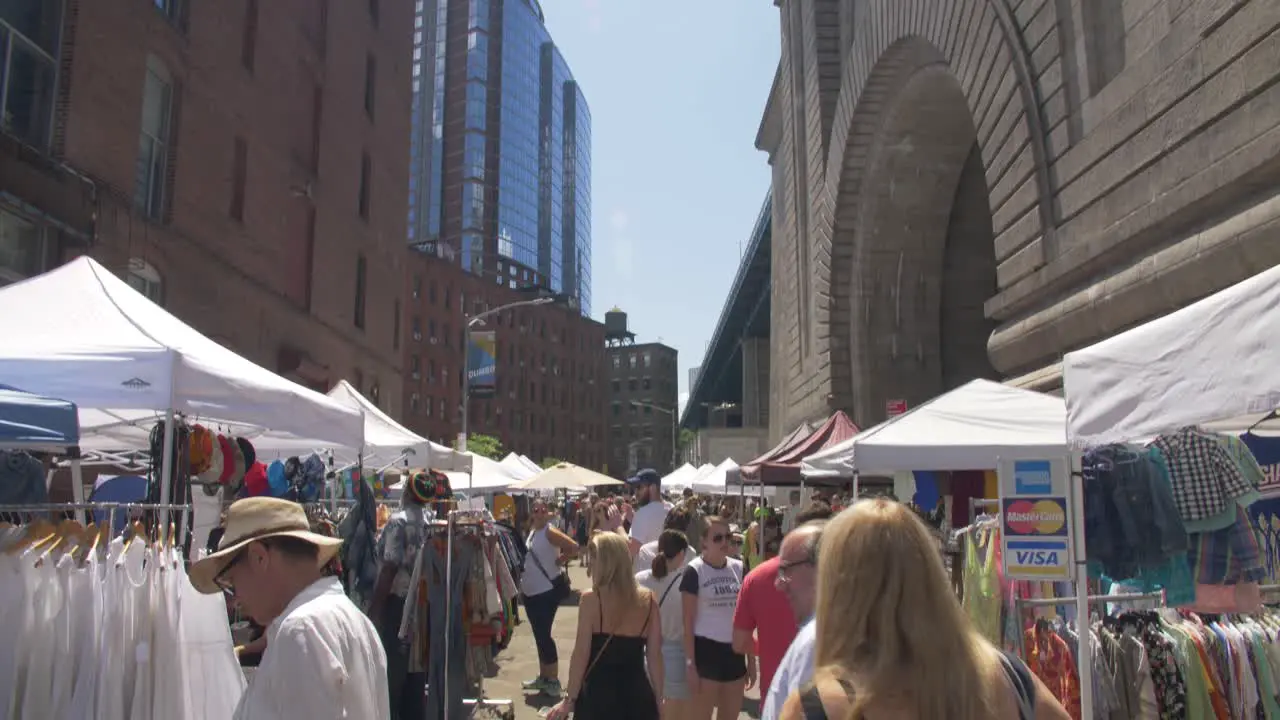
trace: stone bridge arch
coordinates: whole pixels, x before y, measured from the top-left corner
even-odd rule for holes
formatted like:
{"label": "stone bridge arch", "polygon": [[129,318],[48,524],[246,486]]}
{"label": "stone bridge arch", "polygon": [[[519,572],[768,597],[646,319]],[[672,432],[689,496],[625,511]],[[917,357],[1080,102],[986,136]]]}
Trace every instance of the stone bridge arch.
{"label": "stone bridge arch", "polygon": [[[831,404],[850,409],[862,427],[884,419],[886,400],[904,399],[913,405],[975,377],[995,377],[986,349],[994,325],[983,310],[1005,277],[1021,267],[1042,265],[1056,226],[1038,86],[1018,15],[1002,0],[856,0],[841,10],[853,14],[845,35],[852,41],[839,62],[841,82],[825,148],[824,182],[813,200],[814,227],[828,230],[827,248],[818,243],[819,292],[827,301],[815,321],[826,326],[830,346]],[[1035,18],[1054,9],[1047,0],[1023,0],[1018,6],[1036,6]]]}

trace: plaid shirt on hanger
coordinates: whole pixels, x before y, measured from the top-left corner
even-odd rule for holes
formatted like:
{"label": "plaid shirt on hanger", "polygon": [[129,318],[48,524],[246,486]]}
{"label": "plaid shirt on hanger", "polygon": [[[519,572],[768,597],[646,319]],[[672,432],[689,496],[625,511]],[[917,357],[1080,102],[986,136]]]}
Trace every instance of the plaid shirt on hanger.
{"label": "plaid shirt on hanger", "polygon": [[1182,518],[1189,521],[1201,520],[1219,515],[1236,498],[1256,489],[1242,474],[1237,464],[1215,437],[1189,427],[1158,437],[1150,446],[1160,451],[1168,467],[1174,502]]}

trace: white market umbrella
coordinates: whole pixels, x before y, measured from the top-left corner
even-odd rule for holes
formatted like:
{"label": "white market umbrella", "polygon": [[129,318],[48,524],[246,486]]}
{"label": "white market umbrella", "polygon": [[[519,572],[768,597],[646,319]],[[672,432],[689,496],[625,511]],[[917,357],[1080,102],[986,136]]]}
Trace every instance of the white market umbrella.
{"label": "white market umbrella", "polygon": [[544,470],[530,480],[513,485],[511,489],[526,490],[553,490],[613,485],[621,485],[623,482],[594,471],[566,462],[562,462],[548,469]]}

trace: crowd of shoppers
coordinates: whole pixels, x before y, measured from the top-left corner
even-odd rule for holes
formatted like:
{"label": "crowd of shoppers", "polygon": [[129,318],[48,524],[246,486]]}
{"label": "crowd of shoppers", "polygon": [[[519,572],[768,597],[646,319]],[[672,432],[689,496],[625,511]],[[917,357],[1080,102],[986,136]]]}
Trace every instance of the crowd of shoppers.
{"label": "crowd of shoppers", "polygon": [[[580,544],[556,526],[556,508],[541,500],[532,501],[520,591],[539,657],[539,675],[524,686],[555,700],[548,717],[623,720],[733,720],[743,709],[745,691],[760,683],[762,720],[861,720],[865,718],[1062,719],[1069,714],[1019,658],[992,646],[974,630],[951,588],[934,536],[912,509],[886,498],[860,500],[837,514],[828,503],[814,502],[794,516],[791,530],[748,571],[735,550],[733,524],[693,496],[664,500],[658,475],[646,470],[630,481],[632,495],[609,501],[591,497],[558,523],[586,540],[592,587],[580,594],[577,629],[564,688],[552,629],[558,608],[570,595],[566,565],[579,554]],[[266,652],[236,718],[422,716],[423,674],[410,672],[395,634],[404,608],[412,548],[420,544],[429,516],[430,494],[410,477],[403,498],[378,541],[379,573],[367,616],[353,605],[328,569],[341,541],[311,532],[306,515],[296,503],[259,497],[232,504],[210,554],[191,568],[192,583],[203,592],[221,591],[262,628]]]}

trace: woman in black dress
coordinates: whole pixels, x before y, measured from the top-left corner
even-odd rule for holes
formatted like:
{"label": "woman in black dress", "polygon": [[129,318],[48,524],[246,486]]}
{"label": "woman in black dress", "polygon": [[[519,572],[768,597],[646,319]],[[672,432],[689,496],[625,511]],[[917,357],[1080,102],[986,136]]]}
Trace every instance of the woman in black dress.
{"label": "woman in black dress", "polygon": [[594,552],[592,588],[581,595],[575,644],[572,655],[566,697],[549,711],[549,720],[562,720],[572,712],[576,720],[657,720],[662,702],[664,676],[660,618],[656,599],[650,591],[639,586],[632,572],[633,565],[626,537],[616,533],[600,533],[590,541]]}

